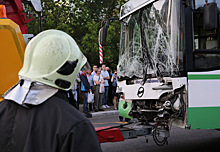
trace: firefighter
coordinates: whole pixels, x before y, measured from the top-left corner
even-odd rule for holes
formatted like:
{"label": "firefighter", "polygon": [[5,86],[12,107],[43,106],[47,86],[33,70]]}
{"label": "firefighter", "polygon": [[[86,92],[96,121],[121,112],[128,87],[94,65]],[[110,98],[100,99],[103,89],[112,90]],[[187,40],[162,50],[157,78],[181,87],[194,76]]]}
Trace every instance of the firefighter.
{"label": "firefighter", "polygon": [[93,151],[97,152],[101,150],[94,127],[87,118],[66,101],[66,91],[71,89],[81,68],[86,64],[87,60],[81,52],[76,43],[68,34],[58,30],[48,30],[43,32],[42,32],[30,41],[26,48],[23,66],[19,73],[19,82],[4,94],[4,100],[0,104],[0,152],[6,152],[10,151],[17,152],[53,152],[57,151],[62,152],[70,152],[74,151],[79,152]]}

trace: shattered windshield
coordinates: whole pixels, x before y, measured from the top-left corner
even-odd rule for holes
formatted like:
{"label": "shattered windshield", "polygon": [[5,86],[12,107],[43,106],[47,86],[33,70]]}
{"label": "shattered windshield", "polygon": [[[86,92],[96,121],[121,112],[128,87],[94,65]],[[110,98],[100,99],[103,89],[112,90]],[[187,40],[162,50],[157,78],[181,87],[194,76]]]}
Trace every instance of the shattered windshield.
{"label": "shattered windshield", "polygon": [[181,33],[181,17],[181,4],[180,0],[160,0],[139,10],[134,13],[123,19],[121,29],[121,37],[119,58],[118,69],[118,76],[125,78],[143,78],[147,75],[151,75],[151,77],[158,77],[159,75],[166,76],[178,76],[178,73],[182,65],[183,58],[181,46],[182,42]]}

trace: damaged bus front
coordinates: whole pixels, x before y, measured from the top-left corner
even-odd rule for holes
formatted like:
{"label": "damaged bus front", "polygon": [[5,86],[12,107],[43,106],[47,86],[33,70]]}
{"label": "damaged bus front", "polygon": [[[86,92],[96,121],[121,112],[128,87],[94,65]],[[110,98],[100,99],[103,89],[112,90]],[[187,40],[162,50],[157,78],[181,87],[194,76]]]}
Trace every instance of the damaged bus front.
{"label": "damaged bus front", "polygon": [[[187,112],[187,78],[181,75],[184,71],[183,53],[184,49],[183,30],[183,25],[184,21],[182,7],[182,2],[179,0],[160,0],[155,2],[149,1],[139,1],[144,6],[135,10],[131,10],[136,7],[136,1],[130,1],[122,7],[120,20],[122,20],[121,31],[120,53],[118,67],[118,87],[119,85],[118,91],[122,92],[125,100],[121,99],[120,109],[121,115],[137,118],[143,123],[147,124],[152,123],[156,123],[160,126],[165,127],[172,122],[180,127],[185,127],[187,124],[186,118]],[[124,112],[127,107],[131,107],[126,113]],[[126,104],[131,106],[124,106]]]}
{"label": "damaged bus front", "polygon": [[[119,104],[119,115],[128,118],[137,118],[141,125],[153,128],[152,133],[156,143],[160,145],[166,144],[166,140],[169,135],[169,128],[173,125],[181,128],[194,129],[220,129],[220,120],[218,116],[220,115],[220,95],[218,91],[220,88],[220,20],[219,12],[220,8],[220,0],[131,0],[122,6],[120,11],[121,31],[119,62],[117,67],[118,73],[118,86],[117,91],[121,96]],[[157,136],[162,136],[164,140],[158,140]]]}

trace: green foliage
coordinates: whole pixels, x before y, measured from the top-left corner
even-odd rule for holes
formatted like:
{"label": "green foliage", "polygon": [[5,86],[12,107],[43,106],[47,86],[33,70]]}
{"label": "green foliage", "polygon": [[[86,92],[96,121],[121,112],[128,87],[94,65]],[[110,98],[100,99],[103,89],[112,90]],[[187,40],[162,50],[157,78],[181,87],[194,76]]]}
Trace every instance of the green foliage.
{"label": "green foliage", "polygon": [[[125,3],[125,0],[64,0],[41,0],[43,9],[41,14],[42,22],[42,30],[52,29],[56,29],[61,30],[69,34],[75,39],[81,50],[87,58],[91,66],[95,64],[99,65],[99,54],[98,35],[102,20],[111,17],[119,17],[120,6]],[[120,21],[111,21],[110,25],[108,29],[107,42],[107,46],[103,48],[104,62],[106,65],[115,70],[117,65],[118,59],[119,45],[120,35]],[[25,6],[26,13],[30,11],[33,17],[33,21],[28,24],[28,32],[37,35],[39,31],[38,30],[39,23],[37,15],[32,8]]]}

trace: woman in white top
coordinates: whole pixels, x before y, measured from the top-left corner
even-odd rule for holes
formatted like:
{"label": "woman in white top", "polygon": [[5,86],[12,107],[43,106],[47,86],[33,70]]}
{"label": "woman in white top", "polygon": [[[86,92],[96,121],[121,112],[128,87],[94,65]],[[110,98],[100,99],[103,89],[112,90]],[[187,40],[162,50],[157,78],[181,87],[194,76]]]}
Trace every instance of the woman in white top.
{"label": "woman in white top", "polygon": [[95,87],[94,98],[94,104],[95,112],[101,111],[105,111],[101,108],[102,104],[102,93],[100,93],[100,85],[101,83],[105,83],[104,79],[103,78],[100,74],[101,74],[101,69],[97,69],[96,71],[96,75],[94,75],[93,79]]}

